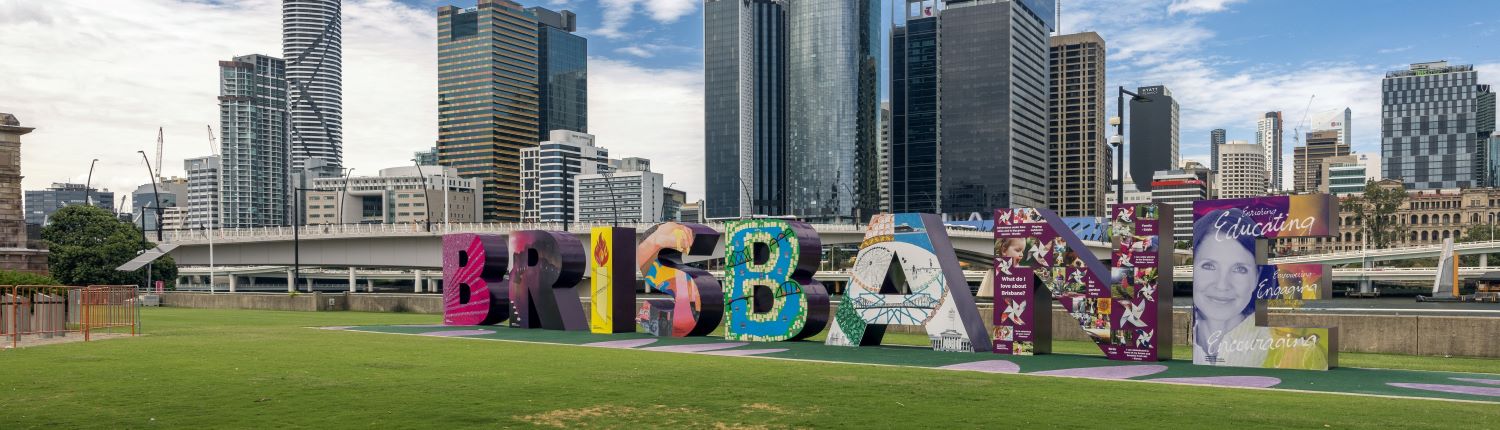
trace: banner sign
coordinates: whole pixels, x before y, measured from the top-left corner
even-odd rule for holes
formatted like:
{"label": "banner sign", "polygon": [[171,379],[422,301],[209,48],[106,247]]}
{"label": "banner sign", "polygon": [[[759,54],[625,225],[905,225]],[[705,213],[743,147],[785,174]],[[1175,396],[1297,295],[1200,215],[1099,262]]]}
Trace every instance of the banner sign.
{"label": "banner sign", "polygon": [[1100,263],[1060,216],[1047,209],[1018,208],[996,210],[993,333],[994,353],[1024,355],[1051,353],[1051,300],[1056,298],[1109,359],[1127,361],[1150,361],[1171,359],[1171,257],[1172,231],[1160,221],[1172,219],[1170,207],[1152,204],[1113,206],[1109,223],[1113,268]]}
{"label": "banner sign", "polygon": [[1322,237],[1338,235],[1338,200],[1329,194],[1222,200],[1194,202],[1193,273],[1193,355],[1195,364],[1227,366],[1326,370],[1337,365],[1337,327],[1269,327],[1267,311],[1269,300],[1299,302],[1331,297],[1331,270],[1323,264],[1267,265],[1268,239]]}

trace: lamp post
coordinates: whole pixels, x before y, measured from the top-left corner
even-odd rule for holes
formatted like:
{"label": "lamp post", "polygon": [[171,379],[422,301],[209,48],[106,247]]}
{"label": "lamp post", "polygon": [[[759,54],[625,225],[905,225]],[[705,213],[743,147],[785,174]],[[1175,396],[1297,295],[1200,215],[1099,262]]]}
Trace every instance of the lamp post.
{"label": "lamp post", "polygon": [[1117,116],[1110,119],[1110,124],[1116,127],[1116,135],[1110,138],[1109,142],[1115,148],[1117,165],[1116,174],[1117,204],[1124,205],[1124,140],[1123,133],[1125,125],[1123,119],[1125,111],[1125,96],[1130,95],[1132,101],[1145,102],[1152,102],[1151,98],[1147,97],[1125,90],[1123,86],[1118,86]]}
{"label": "lamp post", "polygon": [[99,159],[95,158],[91,162],[87,179],[86,180],[86,185],[85,192],[86,190],[85,203],[87,205],[92,205],[91,196],[91,180],[94,167],[98,160]]}
{"label": "lamp post", "polygon": [[424,203],[424,221],[425,231],[431,232],[431,216],[430,201],[428,188],[428,178],[423,174],[420,162],[416,159],[413,159],[415,165],[419,176],[419,184],[422,188]]}
{"label": "lamp post", "polygon": [[[300,225],[303,223],[301,219],[303,215],[301,209],[304,196],[306,191],[317,190],[316,188],[294,187],[293,217],[291,221],[294,234],[294,268],[293,277],[289,286],[289,291],[294,291],[297,283],[300,278]],[[309,283],[308,292],[312,292],[312,287]]]}
{"label": "lamp post", "polygon": [[[153,196],[156,215],[157,229],[156,228],[158,242],[163,241],[163,235],[161,227],[162,217],[163,210],[160,203],[159,194],[156,183],[156,176],[152,167],[149,159],[144,151],[139,150],[137,151],[142,157],[146,164],[153,188]],[[144,227],[144,214],[142,214],[143,218],[142,223]]]}
{"label": "lamp post", "polygon": [[[561,152],[561,156],[564,160],[562,167],[562,176],[565,193],[570,185],[573,189],[571,199],[572,213],[564,215],[564,232],[570,232],[571,217],[577,213],[579,204],[579,188],[572,185],[572,179],[567,165],[566,160],[571,159],[594,162],[608,162],[608,158],[574,156],[567,152]],[[615,200],[611,180],[609,174],[609,167],[607,167],[604,173],[606,179],[606,183],[609,188],[612,202]],[[612,210],[613,225],[618,226],[617,207]],[[540,182],[537,187],[540,188]],[[540,189],[537,194],[540,195]]]}
{"label": "lamp post", "polygon": [[342,229],[344,224],[343,215],[345,211],[343,204],[347,201],[350,182],[354,168],[348,168],[345,174],[344,187],[337,200],[338,222]]}

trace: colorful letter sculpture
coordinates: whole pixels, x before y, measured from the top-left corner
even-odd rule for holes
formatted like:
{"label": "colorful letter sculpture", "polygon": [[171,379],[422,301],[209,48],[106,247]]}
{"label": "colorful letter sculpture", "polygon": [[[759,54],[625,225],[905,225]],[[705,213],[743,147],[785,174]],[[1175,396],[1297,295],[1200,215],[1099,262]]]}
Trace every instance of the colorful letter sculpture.
{"label": "colorful letter sculpture", "polygon": [[1055,297],[1110,360],[1129,361],[1169,360],[1172,354],[1171,273],[1172,231],[1161,224],[1161,220],[1172,220],[1171,207],[1148,204],[1113,206],[1110,231],[1114,266],[1109,271],[1055,213],[1046,209],[1016,208],[995,211],[995,264],[994,353],[1022,355],[1042,354],[1051,352],[1051,299]]}
{"label": "colorful letter sculpture", "polygon": [[512,266],[510,274],[511,327],[577,331],[588,330],[588,325],[578,292],[573,288],[581,281],[587,266],[583,245],[576,237],[568,233],[532,230],[512,232],[509,244],[512,253]]}
{"label": "colorful letter sculpture", "polygon": [[609,227],[594,227],[591,231],[589,263],[590,271],[590,305],[591,309],[590,332],[605,334],[634,332],[636,326],[634,317],[636,268],[635,263],[635,230],[631,228]]}
{"label": "colorful letter sculpture", "polygon": [[1331,271],[1323,264],[1266,265],[1267,238],[1320,237],[1338,234],[1338,199],[1325,194],[1314,194],[1194,202],[1193,270],[1194,326],[1192,343],[1194,364],[1226,366],[1325,370],[1337,365],[1337,327],[1269,327],[1265,299],[1276,299],[1298,303],[1305,299],[1331,298]]}
{"label": "colorful letter sculpture", "polygon": [[778,341],[806,339],[820,332],[826,327],[828,318],[829,297],[821,282],[812,279],[820,263],[821,241],[817,232],[806,222],[772,219],[752,219],[729,223],[726,227],[725,255],[726,277],[724,281],[724,294],[728,323],[725,329],[725,339],[751,341]]}
{"label": "colorful letter sculpture", "polygon": [[707,335],[715,329],[723,319],[723,291],[717,279],[704,270],[685,265],[682,259],[684,255],[710,256],[717,246],[720,233],[702,224],[668,222],[653,227],[645,232],[645,238],[637,248],[636,262],[649,290],[661,291],[673,297],[669,300],[650,300],[640,306],[635,317],[644,330],[656,336],[682,337]]}
{"label": "colorful letter sculpture", "polygon": [[933,214],[881,214],[873,217],[866,232],[844,296],[836,312],[834,324],[827,337],[827,345],[863,346],[880,344],[886,325],[919,325],[925,328],[934,350],[949,351],[989,351],[992,346],[941,219]]}
{"label": "colorful letter sculpture", "polygon": [[444,235],[443,243],[444,324],[460,326],[479,325],[492,325],[506,320],[509,312],[509,293],[506,279],[508,257],[505,236],[466,233]]}

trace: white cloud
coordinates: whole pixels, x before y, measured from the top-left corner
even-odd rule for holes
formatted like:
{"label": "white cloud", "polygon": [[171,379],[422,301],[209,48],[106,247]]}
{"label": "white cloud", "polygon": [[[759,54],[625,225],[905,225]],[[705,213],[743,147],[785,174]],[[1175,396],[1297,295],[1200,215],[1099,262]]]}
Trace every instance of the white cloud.
{"label": "white cloud", "polygon": [[589,106],[590,132],[598,137],[598,144],[609,149],[612,158],[641,157],[651,159],[653,172],[663,173],[668,184],[676,182],[675,188],[686,191],[693,200],[702,198],[704,186],[703,121],[703,73],[700,67],[676,69],[657,69],[642,67],[628,62],[592,57],[589,61]]}
{"label": "white cloud", "polygon": [[1244,0],[1174,0],[1168,8],[1169,14],[1175,14],[1179,13],[1190,14],[1199,14],[1225,11],[1229,5],[1246,1]]}
{"label": "white cloud", "polygon": [[624,29],[632,17],[636,14],[638,6],[642,7],[652,20],[659,23],[671,23],[695,11],[699,0],[600,0],[599,5],[603,12],[602,25],[598,28],[587,30],[588,34],[593,34],[612,39],[620,39],[629,38],[632,34]]}
{"label": "white cloud", "polygon": [[654,54],[641,46],[633,45],[616,49],[615,52],[617,53],[629,55],[641,58],[649,58],[654,56]]}

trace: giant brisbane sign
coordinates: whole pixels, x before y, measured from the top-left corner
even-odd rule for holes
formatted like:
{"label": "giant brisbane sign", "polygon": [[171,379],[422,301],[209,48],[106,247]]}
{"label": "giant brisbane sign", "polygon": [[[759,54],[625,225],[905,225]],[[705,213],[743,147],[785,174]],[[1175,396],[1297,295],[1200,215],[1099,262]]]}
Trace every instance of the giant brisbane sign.
{"label": "giant brisbane sign", "polygon": [[[1173,248],[1170,207],[1148,203],[1111,207],[1109,222],[1112,262],[1099,261],[1057,215],[1046,209],[1018,208],[995,210],[993,323],[984,321],[961,271],[954,248],[939,217],[929,214],[883,214],[874,216],[867,227],[847,285],[833,310],[828,290],[815,279],[823,244],[813,226],[796,220],[756,219],[729,222],[722,233],[701,224],[668,222],[642,232],[612,227],[595,228],[586,243],[567,233],[521,230],[510,235],[450,234],[443,239],[445,325],[491,325],[509,321],[511,327],[612,333],[634,333],[638,327],[653,336],[707,336],[722,325],[725,339],[766,342],[803,340],[827,331],[826,344],[851,347],[878,345],[889,325],[921,327],[934,350],[1023,355],[1050,353],[1054,299],[1110,360],[1150,361],[1171,359]],[[1270,327],[1266,320],[1267,300],[1298,300],[1328,297],[1329,271],[1323,265],[1264,265],[1266,238],[1313,237],[1337,233],[1335,200],[1326,196],[1286,196],[1261,199],[1205,201],[1195,205],[1194,322],[1192,337],[1195,364],[1320,369],[1336,365],[1336,327]],[[722,254],[725,269],[723,280],[685,262],[687,257],[705,260]],[[647,289],[668,297],[635,303],[637,274]],[[585,310],[574,287],[589,273],[589,309]]]}

